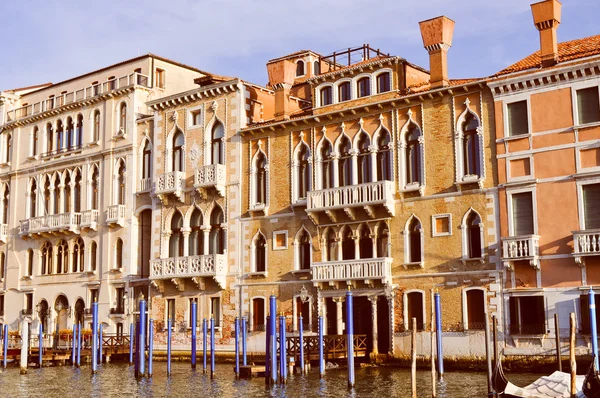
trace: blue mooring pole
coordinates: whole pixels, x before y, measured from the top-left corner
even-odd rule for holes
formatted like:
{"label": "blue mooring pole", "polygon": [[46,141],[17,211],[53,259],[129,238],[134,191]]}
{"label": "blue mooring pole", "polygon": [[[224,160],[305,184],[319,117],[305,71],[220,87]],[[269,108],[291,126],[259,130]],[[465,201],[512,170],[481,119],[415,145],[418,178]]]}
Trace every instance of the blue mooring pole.
{"label": "blue mooring pole", "polygon": [[[73,324],[72,343],[72,353],[71,357],[72,361],[72,366],[76,365],[75,364],[76,346],[76,344],[75,346],[77,331],[77,325],[75,324]],[[41,363],[40,366],[41,368]]]}
{"label": "blue mooring pole", "polygon": [[7,365],[7,357],[8,337],[8,325],[6,324],[4,325],[3,336],[3,368],[6,369]]}
{"label": "blue mooring pole", "polygon": [[590,330],[591,334],[592,352],[592,357],[593,355],[595,369],[597,370],[599,369],[598,348],[598,343],[597,322],[596,315],[595,294],[592,288],[590,287],[588,296],[589,304]]}
{"label": "blue mooring pole", "polygon": [[97,339],[98,337],[98,302],[93,302],[92,305],[92,374],[95,374],[97,371],[97,365],[98,343]]}
{"label": "blue mooring pole", "polygon": [[247,321],[246,317],[242,317],[242,342],[243,362],[243,366],[247,366]]}
{"label": "blue mooring pole", "polygon": [[98,357],[98,363],[101,364],[102,364],[103,360],[103,326],[101,323],[99,326],[99,345],[98,352],[99,350]]}
{"label": "blue mooring pole", "polygon": [[279,346],[280,352],[280,376],[281,384],[286,384],[287,380],[287,365],[286,348],[287,350],[286,343],[286,317],[282,314],[279,319],[280,321],[280,342]]}
{"label": "blue mooring pole", "polygon": [[270,356],[271,362],[270,366],[271,374],[271,379],[270,381],[272,385],[276,384],[277,380],[277,375],[278,371],[277,364],[277,331],[276,298],[273,294],[270,297],[270,334],[270,349],[271,351]]}
{"label": "blue mooring pole", "polygon": [[142,376],[144,376],[145,372],[145,359],[146,337],[145,333],[146,329],[146,301],[144,298],[143,293],[139,302],[139,307],[140,313],[139,317],[140,321],[139,328],[139,344],[138,348],[140,365],[139,369]]}
{"label": "blue mooring pole", "polygon": [[140,365],[139,356],[139,352],[140,336],[139,331],[140,327],[140,323],[138,320],[136,323],[135,331],[134,336],[135,334],[134,357],[134,375],[136,379],[140,377],[139,370],[139,363]]}
{"label": "blue mooring pole", "polygon": [[215,321],[214,317],[211,317],[210,324],[210,337],[211,359],[211,379],[214,378],[215,366]]}
{"label": "blue mooring pole", "polygon": [[207,320],[205,317],[203,320],[203,372],[206,373],[207,369]]}
{"label": "blue mooring pole", "polygon": [[148,333],[149,341],[149,347],[148,366],[148,377],[152,377],[153,369],[153,339],[154,323],[153,319],[149,319],[149,329]]}
{"label": "blue mooring pole", "polygon": [[353,297],[351,291],[346,291],[346,320],[347,342],[348,370],[348,387],[353,389],[355,382],[354,357],[354,342],[353,307]]}
{"label": "blue mooring pole", "polygon": [[319,367],[320,377],[323,378],[325,373],[324,362],[324,357],[323,334],[323,317],[320,315],[318,318],[318,336],[319,358]]}
{"label": "blue mooring pole", "polygon": [[40,369],[42,367],[43,347],[43,327],[41,323],[40,322],[39,329],[38,339],[39,359],[39,365]]}
{"label": "blue mooring pole", "polygon": [[170,376],[171,372],[171,344],[172,336],[171,323],[171,319],[168,319],[167,324],[167,375]]}
{"label": "blue mooring pole", "polygon": [[78,325],[78,333],[77,342],[78,340],[77,347],[77,356],[76,363],[77,367],[80,367],[81,352],[82,340],[82,326],[81,321]]}
{"label": "blue mooring pole", "polygon": [[303,345],[304,340],[303,323],[303,318],[301,314],[298,319],[299,325],[299,350],[300,350],[299,354],[300,370],[301,374],[305,374],[304,355],[304,343]]}
{"label": "blue mooring pole", "polygon": [[437,349],[438,370],[439,374],[439,379],[442,380],[444,373],[443,357],[442,344],[442,333],[443,335],[442,326],[441,301],[440,296],[437,291],[434,296],[435,306],[436,329]]}
{"label": "blue mooring pole", "polygon": [[271,332],[270,327],[270,317],[266,316],[265,334],[266,338],[265,347],[265,383],[268,384],[270,383],[270,366],[271,362],[270,355]]}
{"label": "blue mooring pole", "polygon": [[133,360],[134,348],[133,350],[134,342],[134,326],[133,321],[130,325],[130,332],[129,336],[130,340],[129,349],[129,364],[130,366],[133,364]]}
{"label": "blue mooring pole", "polygon": [[236,317],[234,326],[235,330],[235,374],[236,378],[239,378],[240,369],[239,346],[239,334],[240,330],[239,319],[240,318]]}
{"label": "blue mooring pole", "polygon": [[196,366],[197,342],[197,333],[196,329],[197,325],[197,304],[194,299],[191,304],[191,309],[190,307],[191,315],[191,368],[196,370]]}

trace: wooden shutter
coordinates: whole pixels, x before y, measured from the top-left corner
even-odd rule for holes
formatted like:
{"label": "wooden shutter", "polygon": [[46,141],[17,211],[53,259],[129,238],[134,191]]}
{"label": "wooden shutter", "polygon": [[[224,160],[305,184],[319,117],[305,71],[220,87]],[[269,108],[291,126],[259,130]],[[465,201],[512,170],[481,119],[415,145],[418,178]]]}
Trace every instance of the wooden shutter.
{"label": "wooden shutter", "polygon": [[521,101],[509,104],[508,104],[507,108],[508,114],[508,118],[509,136],[513,136],[525,134],[528,134],[528,125],[527,102],[525,101]]}
{"label": "wooden shutter", "polygon": [[589,298],[587,293],[580,295],[580,308],[581,314],[580,318],[581,322],[580,333],[585,334],[590,334],[590,330],[589,307]]}
{"label": "wooden shutter", "polygon": [[584,229],[595,229],[600,228],[600,184],[589,184],[587,185],[583,185],[582,189],[583,191],[584,213]]}
{"label": "wooden shutter", "polygon": [[532,192],[523,192],[523,193],[512,194],[512,206],[513,230],[515,236],[526,235],[530,235],[534,233],[533,213]]}
{"label": "wooden shutter", "polygon": [[577,90],[577,100],[578,122],[580,124],[590,123],[600,121],[600,104],[598,91],[598,87],[591,87],[585,89]]}

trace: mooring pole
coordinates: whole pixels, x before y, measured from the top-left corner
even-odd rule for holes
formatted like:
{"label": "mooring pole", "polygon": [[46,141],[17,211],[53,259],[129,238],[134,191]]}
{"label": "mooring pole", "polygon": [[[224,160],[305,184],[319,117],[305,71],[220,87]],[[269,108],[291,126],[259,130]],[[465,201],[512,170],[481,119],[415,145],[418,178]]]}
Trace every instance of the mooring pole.
{"label": "mooring pole", "polygon": [[148,365],[148,377],[152,377],[153,369],[153,339],[154,323],[153,319],[149,319],[149,329],[148,333],[149,337],[149,346]]}
{"label": "mooring pole", "polygon": [[556,314],[555,312],[554,317],[555,334],[556,346],[556,350],[558,366],[558,371],[562,372],[562,357],[561,353],[560,336],[559,321],[557,312]]}
{"label": "mooring pole", "polygon": [[146,338],[146,301],[142,293],[140,293],[139,308],[139,343],[138,347],[139,357],[139,368],[142,378],[145,373],[145,360]]}
{"label": "mooring pole", "polygon": [[43,325],[40,323],[39,327],[38,338],[39,359],[39,365],[40,369],[42,367],[43,353]]}
{"label": "mooring pole", "polygon": [[[76,346],[77,326],[74,322],[73,326],[72,341],[72,353],[71,357],[72,361],[72,366],[75,366]],[[40,368],[41,366],[41,355],[40,357]]]}
{"label": "mooring pole", "polygon": [[305,373],[304,354],[304,344],[303,322],[303,318],[301,314],[298,319],[299,325],[299,361],[301,375]]}
{"label": "mooring pole", "polygon": [[247,366],[247,321],[246,317],[242,317],[242,342],[243,362],[243,366]]}
{"label": "mooring pole", "polygon": [[129,337],[130,341],[129,348],[129,363],[130,367],[133,363],[134,345],[134,326],[133,321],[130,325],[130,332]]}
{"label": "mooring pole", "polygon": [[9,332],[8,331],[8,325],[6,324],[4,325],[3,336],[3,368],[6,369],[7,365],[7,352]]}
{"label": "mooring pole", "polygon": [[27,374],[28,370],[28,351],[29,331],[28,322],[24,319],[21,323],[21,335],[22,341],[21,345],[20,364],[20,374]]}
{"label": "mooring pole", "polygon": [[265,384],[270,384],[271,375],[270,371],[271,359],[271,345],[270,347],[271,339],[270,320],[270,316],[266,316],[265,334],[266,338],[265,347]]}
{"label": "mooring pole", "polygon": [[167,375],[170,376],[171,372],[171,354],[172,334],[171,323],[171,319],[168,319],[167,322]]}
{"label": "mooring pole", "polygon": [[277,374],[278,370],[277,365],[277,329],[276,325],[277,321],[276,306],[276,299],[275,295],[270,295],[270,324],[271,336],[270,347],[271,353],[270,357],[271,361],[270,367],[271,373],[271,383],[272,385],[276,384],[277,380]]}
{"label": "mooring pole", "polygon": [[211,359],[211,379],[214,378],[215,366],[215,321],[214,317],[211,317],[210,324],[210,337]]}
{"label": "mooring pole", "polygon": [[484,322],[485,348],[486,353],[487,373],[487,387],[488,397],[492,396],[493,392],[492,375],[492,361],[491,357],[489,339],[490,341],[490,325],[488,315],[486,310]]}
{"label": "mooring pole", "polygon": [[203,372],[206,373],[207,369],[207,320],[205,317],[203,320]]}
{"label": "mooring pole", "polygon": [[103,360],[103,326],[101,323],[99,326],[99,339],[98,346],[99,344],[98,351],[98,363],[101,364],[102,364]]}
{"label": "mooring pole", "polygon": [[411,384],[412,398],[417,398],[416,375],[416,369],[417,349],[416,345],[417,327],[417,322],[415,316],[412,319],[411,344]]}
{"label": "mooring pole", "polygon": [[[432,306],[431,311],[431,318],[430,322],[431,326],[430,341],[430,357],[431,371],[432,393],[432,398],[436,398],[436,386],[437,380],[436,376],[435,355],[435,312]],[[435,290],[431,289],[431,299],[433,303],[434,297],[434,291]]]}
{"label": "mooring pole", "polygon": [[240,370],[239,346],[239,318],[236,316],[234,323],[235,333],[235,374],[236,378],[239,378]]}
{"label": "mooring pole", "polygon": [[136,324],[135,335],[135,343],[134,350],[135,354],[134,361],[134,374],[137,380],[138,377],[139,379],[139,345],[140,341],[139,334],[140,323],[138,320]]}
{"label": "mooring pole", "polygon": [[576,327],[575,314],[570,312],[570,339],[569,343],[570,349],[570,387],[571,397],[575,398],[577,394],[576,391],[576,357],[575,353],[576,335]]}
{"label": "mooring pole", "polygon": [[353,388],[355,383],[354,356],[354,342],[353,307],[353,299],[352,292],[348,290],[346,293],[346,322],[347,344],[348,375],[348,388]]}
{"label": "mooring pole", "polygon": [[438,371],[440,380],[443,380],[444,372],[443,358],[442,339],[443,332],[442,328],[441,301],[440,295],[437,291],[434,296],[435,298],[435,310],[436,326],[437,348]]}
{"label": "mooring pole", "polygon": [[319,357],[319,367],[320,377],[323,378],[325,374],[324,351],[323,342],[324,344],[323,337],[323,317],[319,314],[318,321],[318,335]]}
{"label": "mooring pole", "polygon": [[77,357],[76,361],[77,363],[77,367],[80,367],[81,360],[81,356],[82,336],[82,324],[81,321],[78,325],[78,334],[77,341],[78,339],[77,348]]}
{"label": "mooring pole", "polygon": [[191,304],[191,310],[190,308],[191,314],[191,368],[196,370],[196,366],[197,336],[196,332],[197,316],[197,304],[194,299]]}
{"label": "mooring pole", "polygon": [[497,327],[498,327],[497,323],[497,319],[495,315],[493,315],[492,318],[492,323],[493,343],[493,354],[494,366],[498,365],[497,364],[498,358],[498,332]]}
{"label": "mooring pole", "polygon": [[287,348],[286,339],[286,318],[283,314],[279,317],[280,323],[280,342],[279,346],[280,352],[280,374],[281,384],[286,384],[287,380],[287,367],[286,352]]}
{"label": "mooring pole", "polygon": [[592,353],[592,357],[594,361],[594,365],[596,370],[600,369],[599,365],[598,354],[598,341],[597,324],[596,313],[595,298],[595,294],[592,288],[590,287],[588,296],[589,302],[589,307],[590,325],[591,333]]}
{"label": "mooring pole", "polygon": [[95,374],[97,371],[97,365],[98,343],[97,339],[98,337],[98,303],[95,301],[92,305],[92,374]]}

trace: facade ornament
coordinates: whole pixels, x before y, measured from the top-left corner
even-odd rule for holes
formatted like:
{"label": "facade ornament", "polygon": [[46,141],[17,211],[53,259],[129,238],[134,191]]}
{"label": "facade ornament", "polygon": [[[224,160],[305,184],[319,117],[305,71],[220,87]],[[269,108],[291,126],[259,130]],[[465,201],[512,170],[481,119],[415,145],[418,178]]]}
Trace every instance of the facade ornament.
{"label": "facade ornament", "polygon": [[213,101],[211,105],[211,110],[214,112],[216,112],[218,108],[218,104],[217,101]]}

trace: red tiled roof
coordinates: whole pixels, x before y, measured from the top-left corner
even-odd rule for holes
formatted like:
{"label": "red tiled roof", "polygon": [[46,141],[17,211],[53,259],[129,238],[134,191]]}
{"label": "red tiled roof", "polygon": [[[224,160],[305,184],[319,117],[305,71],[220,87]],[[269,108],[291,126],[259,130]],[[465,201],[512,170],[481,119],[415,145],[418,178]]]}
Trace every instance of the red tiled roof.
{"label": "red tiled roof", "polygon": [[[407,90],[408,93],[416,93],[425,92],[431,90],[431,86],[429,81],[425,81],[409,86]],[[449,79],[449,86],[457,86],[467,84],[476,81],[483,80],[479,78],[468,78],[464,79]]]}
{"label": "red tiled roof", "polygon": [[[558,50],[559,62],[565,62],[590,56],[600,54],[600,35],[597,35],[566,42],[558,43]],[[495,74],[495,76],[507,74],[541,67],[541,57],[539,50]]]}

